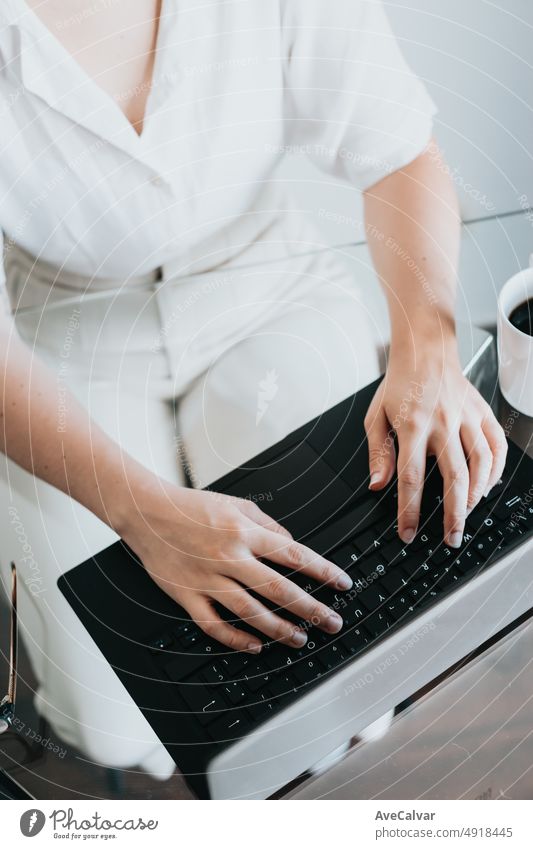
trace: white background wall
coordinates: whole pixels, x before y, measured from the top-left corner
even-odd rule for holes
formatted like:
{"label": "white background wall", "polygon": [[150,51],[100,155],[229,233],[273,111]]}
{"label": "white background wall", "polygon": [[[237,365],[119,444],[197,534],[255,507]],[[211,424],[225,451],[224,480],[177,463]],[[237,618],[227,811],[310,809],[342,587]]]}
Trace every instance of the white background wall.
{"label": "white background wall", "polygon": [[[407,60],[425,82],[439,109],[434,129],[454,175],[465,223],[460,276],[459,316],[483,324],[494,323],[497,293],[506,278],[527,264],[529,253],[533,252],[533,215],[529,221],[522,207],[533,204],[533,0],[383,0]],[[361,200],[356,191],[318,172],[304,157],[290,156],[283,162],[280,174],[294,182],[299,205],[316,221],[327,244],[361,242]],[[364,259],[366,248],[363,244],[354,250]]]}

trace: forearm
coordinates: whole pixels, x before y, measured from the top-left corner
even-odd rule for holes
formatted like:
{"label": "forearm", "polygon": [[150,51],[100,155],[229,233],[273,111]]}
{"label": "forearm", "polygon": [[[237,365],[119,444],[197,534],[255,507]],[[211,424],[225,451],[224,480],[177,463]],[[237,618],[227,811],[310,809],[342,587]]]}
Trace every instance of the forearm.
{"label": "forearm", "polygon": [[[120,533],[122,505],[131,499],[130,486],[144,474],[149,476],[148,472],[127,454],[93,422],[84,407],[69,393],[59,395],[57,382],[51,373],[21,341],[9,322],[0,320],[0,370],[2,378],[0,385],[0,450],[26,470],[71,496]],[[61,400],[61,418],[58,412]]]}
{"label": "forearm", "polygon": [[368,241],[374,264],[386,294],[391,322],[391,354],[400,351],[414,360],[425,347],[452,355],[456,349],[454,316],[460,236],[460,217],[456,194],[436,145],[433,141],[427,151],[406,167],[388,176],[365,193],[365,221]]}

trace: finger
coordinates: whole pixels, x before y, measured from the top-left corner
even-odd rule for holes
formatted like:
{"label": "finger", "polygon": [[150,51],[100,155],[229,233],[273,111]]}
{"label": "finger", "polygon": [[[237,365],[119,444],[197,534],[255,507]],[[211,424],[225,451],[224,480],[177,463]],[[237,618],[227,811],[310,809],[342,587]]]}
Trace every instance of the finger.
{"label": "finger", "polygon": [[194,595],[189,603],[184,605],[192,618],[204,633],[231,649],[256,654],[262,650],[262,642],[258,638],[239,629],[228,623],[224,622],[214,609],[208,599],[199,595]]}
{"label": "finger", "polygon": [[328,585],[341,590],[351,589],[353,582],[344,570],[329,561],[306,546],[293,540],[289,541],[279,535],[262,528],[257,536],[250,540],[250,546],[255,556],[268,559],[278,564],[307,575],[313,578],[323,585]]}
{"label": "finger", "polygon": [[301,629],[268,609],[259,601],[255,599],[242,587],[234,581],[226,580],[221,588],[212,593],[212,597],[252,628],[259,630],[271,639],[292,647],[301,648],[307,641],[307,634]]}
{"label": "finger", "polygon": [[464,451],[458,434],[452,434],[448,433],[448,440],[436,443],[437,462],[443,478],[444,526],[444,539],[450,547],[456,548],[461,545],[466,517],[469,486],[469,474]]}
{"label": "finger", "polygon": [[491,411],[482,424],[482,429],[492,454],[492,466],[487,485],[484,495],[487,496],[490,491],[503,475],[508,451],[508,446],[504,431],[503,431]]}
{"label": "finger", "polygon": [[263,512],[257,505],[257,504],[249,499],[236,499],[236,505],[242,513],[256,523],[276,533],[281,534],[289,539],[293,538],[291,533],[274,519]]}
{"label": "finger", "polygon": [[272,602],[280,609],[286,609],[305,622],[307,627],[316,626],[329,633],[336,633],[342,628],[343,622],[342,618],[329,607],[316,599],[289,579],[262,563],[256,561],[253,569],[246,569],[239,568],[233,575],[241,582]]}
{"label": "finger", "polygon": [[486,491],[492,466],[492,452],[482,430],[470,424],[463,424],[460,430],[460,437],[468,465],[469,477],[469,485],[467,501],[467,511],[470,512],[478,503]]}
{"label": "finger", "polygon": [[378,491],[389,483],[394,473],[396,456],[393,434],[382,405],[375,411],[372,404],[365,418],[364,424],[368,443],[370,480],[369,488],[374,491]]}
{"label": "finger", "polygon": [[422,430],[411,429],[404,429],[398,436],[399,447],[398,458],[398,533],[403,542],[410,543],[414,538],[418,528],[425,473],[427,445],[426,437]]}

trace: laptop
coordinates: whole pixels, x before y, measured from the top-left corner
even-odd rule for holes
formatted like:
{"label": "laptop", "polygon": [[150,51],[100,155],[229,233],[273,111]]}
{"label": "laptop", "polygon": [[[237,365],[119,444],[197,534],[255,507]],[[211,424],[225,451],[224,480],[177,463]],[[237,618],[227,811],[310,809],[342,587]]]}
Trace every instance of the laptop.
{"label": "laptop", "polygon": [[533,607],[533,591],[530,586],[533,542],[533,461],[511,442],[503,479],[468,517],[462,547],[451,551],[442,540],[442,481],[437,467],[428,467],[419,532],[412,545],[404,546],[396,533],[397,496],[395,480],[382,494],[369,493],[364,416],[377,387],[377,380],[286,437],[275,445],[211,485],[209,489],[251,499],[313,549],[348,571],[353,579],[352,591],[336,592],[299,575],[293,579],[339,612],[345,625],[334,637],[311,628],[306,646],[299,650],[266,640],[259,656],[233,652],[208,638],[149,577],[133,552],[121,540],[60,577],[58,586],[199,798],[228,799],[269,797],[444,672]]}

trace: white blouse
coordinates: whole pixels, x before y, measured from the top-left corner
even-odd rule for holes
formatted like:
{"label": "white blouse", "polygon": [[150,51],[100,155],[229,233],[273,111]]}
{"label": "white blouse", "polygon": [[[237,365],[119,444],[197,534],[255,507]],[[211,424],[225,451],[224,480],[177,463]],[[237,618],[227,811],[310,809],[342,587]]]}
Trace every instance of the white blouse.
{"label": "white blouse", "polygon": [[435,108],[423,85],[404,62],[379,0],[169,0],[163,0],[155,66],[142,135],[138,136],[118,105],[88,75],[23,0],[2,0],[0,7],[0,196],[0,224],[6,252],[13,241],[43,259],[78,273],[117,278],[143,274],[176,258],[186,272],[208,270],[244,253],[281,221],[283,236],[281,250],[289,250],[297,229],[287,186],[275,177],[275,168],[286,151],[305,150],[320,169],[363,189],[415,158],[429,141]]}

